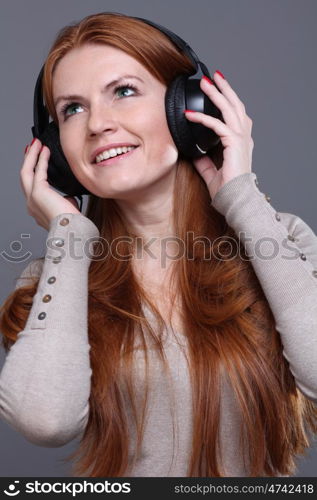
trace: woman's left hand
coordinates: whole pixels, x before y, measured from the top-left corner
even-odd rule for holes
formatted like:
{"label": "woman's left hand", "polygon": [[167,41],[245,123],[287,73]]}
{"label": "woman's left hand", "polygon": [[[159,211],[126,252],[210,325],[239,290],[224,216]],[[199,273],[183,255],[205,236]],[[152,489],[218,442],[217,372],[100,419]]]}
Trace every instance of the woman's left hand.
{"label": "woman's left hand", "polygon": [[241,174],[251,172],[252,162],[252,154],[254,143],[251,135],[252,125],[252,121],[245,111],[245,106],[231,87],[226,79],[222,78],[219,73],[215,72],[213,78],[219,89],[204,78],[200,80],[200,88],[221,111],[224,121],[199,112],[185,112],[186,118],[193,122],[199,123],[211,129],[219,136],[224,148],[223,153],[223,163],[219,171],[211,159],[207,156],[192,160],[194,165],[206,183],[212,200],[216,194],[227,182]]}

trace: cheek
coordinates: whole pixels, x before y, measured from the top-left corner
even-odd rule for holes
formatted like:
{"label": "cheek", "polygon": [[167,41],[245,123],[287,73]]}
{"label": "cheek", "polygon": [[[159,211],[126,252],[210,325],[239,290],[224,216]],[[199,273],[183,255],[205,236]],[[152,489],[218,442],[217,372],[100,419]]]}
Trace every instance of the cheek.
{"label": "cheek", "polygon": [[173,165],[177,162],[178,158],[178,151],[174,143],[169,143],[164,145],[166,146],[162,149],[160,157],[160,161],[162,165],[164,165],[168,166]]}
{"label": "cheek", "polygon": [[[78,134],[70,133],[72,132],[62,131],[60,134],[60,141],[63,152],[69,164],[75,163],[74,162],[74,161],[80,150],[80,146],[78,143]],[[77,136],[77,140],[76,142],[76,138]]]}
{"label": "cheek", "polygon": [[67,134],[63,131],[60,130],[60,143],[65,156],[68,157],[70,152],[68,149],[70,149],[66,146],[70,144],[68,136],[70,134]]}
{"label": "cheek", "polygon": [[161,155],[162,161],[172,158],[178,157],[178,151],[175,144],[171,134],[168,126],[166,117],[165,108],[162,109],[164,110],[160,109],[155,115],[151,114],[151,120],[143,120],[143,122],[140,126],[140,130],[147,131],[145,139],[146,139],[150,146],[149,149],[156,153]]}

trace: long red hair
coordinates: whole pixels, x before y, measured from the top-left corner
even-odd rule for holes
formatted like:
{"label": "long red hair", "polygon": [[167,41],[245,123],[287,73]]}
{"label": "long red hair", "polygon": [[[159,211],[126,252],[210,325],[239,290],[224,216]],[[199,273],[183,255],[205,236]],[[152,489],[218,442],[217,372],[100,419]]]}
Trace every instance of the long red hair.
{"label": "long red hair", "polygon": [[[295,458],[309,446],[308,429],[317,432],[317,410],[314,404],[298,390],[286,359],[282,356],[282,345],[271,310],[259,282],[239,240],[224,218],[210,204],[210,196],[204,182],[192,164],[180,157],[176,169],[173,216],[176,236],[186,243],[186,258],[177,259],[173,268],[173,280],[181,301],[185,327],[183,332],[188,342],[188,357],[194,409],[191,455],[188,459],[187,476],[214,477],[226,475],[219,449],[221,382],[225,376],[229,382],[241,412],[241,452],[249,465],[248,476],[271,476],[293,474],[296,467]],[[106,477],[126,476],[129,471],[129,435],[125,408],[127,393],[136,425],[137,441],[134,460],[138,457],[142,441],[147,404],[148,387],[147,334],[153,340],[164,371],[168,372],[161,335],[164,325],[163,319],[134,274],[130,260],[116,259],[110,254],[92,261],[89,270],[89,304],[88,323],[92,373],[89,420],[78,448],[67,460],[74,460],[73,476]],[[52,79],[55,66],[68,51],[87,43],[105,44],[121,49],[141,63],[150,73],[167,86],[178,74],[194,72],[192,62],[161,32],[142,22],[119,13],[99,13],[60,30],[46,59],[43,82],[45,101],[51,116],[58,123],[52,99]],[[34,277],[34,284],[18,288],[8,297],[1,309],[0,328],[3,334],[3,345],[7,351],[24,328],[40,278]],[[90,194],[85,215],[99,227],[101,237],[109,241],[122,236],[133,236],[114,199],[102,199]],[[134,398],[133,367],[133,352],[136,338],[140,339],[146,363],[144,396],[142,410]],[[195,238],[203,235],[214,243],[208,255],[185,236],[190,230]],[[155,331],[142,313],[141,304],[146,302],[157,318],[159,328]],[[233,238],[239,251],[229,258],[221,259],[216,256],[230,254]],[[129,254],[131,247],[123,242],[119,252]],[[215,151],[215,162],[221,162],[221,147]]]}

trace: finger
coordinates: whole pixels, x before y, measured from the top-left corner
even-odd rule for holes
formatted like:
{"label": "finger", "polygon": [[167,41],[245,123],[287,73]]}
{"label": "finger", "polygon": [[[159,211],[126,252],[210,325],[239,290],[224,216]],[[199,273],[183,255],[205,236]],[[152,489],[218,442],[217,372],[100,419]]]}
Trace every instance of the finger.
{"label": "finger", "polygon": [[228,100],[226,96],[221,93],[216,87],[216,86],[210,83],[203,77],[200,82],[200,86],[203,91],[221,112],[223,116],[225,123],[229,126],[234,130],[238,130],[241,126],[241,110],[239,110]]}
{"label": "finger", "polygon": [[195,111],[185,110],[185,117],[191,121],[200,123],[208,128],[212,129],[219,137],[226,137],[230,135],[230,130],[227,125],[220,120],[214,117],[212,117],[203,113]]}
{"label": "finger", "polygon": [[205,156],[194,160],[194,165],[197,170],[204,180],[208,186],[217,174],[217,169],[209,157]]}
{"label": "finger", "polygon": [[216,72],[214,74],[214,79],[216,84],[219,88],[222,94],[226,96],[228,100],[240,113],[245,114],[245,108],[244,104],[230,85],[227,79],[224,78]]}
{"label": "finger", "polygon": [[39,139],[35,138],[33,144],[29,145],[28,149],[25,155],[25,158],[23,166],[23,170],[30,170],[33,164],[33,168],[36,163],[37,163],[38,155],[41,149],[42,145],[41,141]]}
{"label": "finger", "polygon": [[40,152],[37,163],[34,170],[34,181],[33,188],[35,184],[45,181],[47,182],[47,174],[48,162],[50,155],[50,151],[48,147],[44,145]]}
{"label": "finger", "polygon": [[25,155],[23,165],[20,172],[20,180],[22,188],[26,197],[28,198],[32,191],[34,175],[33,169],[37,162],[39,152],[41,148],[41,142],[37,138],[34,143],[29,146]]}
{"label": "finger", "polygon": [[30,147],[30,145],[28,144],[25,149],[24,154],[24,161],[22,166],[20,170],[20,176],[19,174],[20,180],[20,184],[25,196],[27,195],[25,181],[23,170],[24,165],[26,160],[26,155]]}

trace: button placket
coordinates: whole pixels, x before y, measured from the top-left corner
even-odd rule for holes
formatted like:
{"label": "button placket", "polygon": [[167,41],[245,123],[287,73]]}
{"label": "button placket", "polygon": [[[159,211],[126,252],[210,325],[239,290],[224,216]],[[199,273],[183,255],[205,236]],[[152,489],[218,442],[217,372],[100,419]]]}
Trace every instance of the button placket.
{"label": "button placket", "polygon": [[254,180],[254,182],[257,187],[259,192],[264,196],[265,200],[269,203],[271,202],[271,198],[268,194],[262,193],[261,192],[259,188],[259,183],[257,179],[257,177],[255,177]]}
{"label": "button placket", "polygon": [[[292,235],[288,234],[288,239],[293,242],[298,241],[300,241]],[[302,252],[301,253],[300,251],[299,256],[303,261],[307,261],[307,259],[306,255]],[[275,218],[277,221],[281,221],[281,216],[278,214],[280,213],[275,212]],[[317,278],[317,270],[312,270],[312,273],[313,277]],[[266,200],[267,200],[269,203],[271,199],[269,196],[265,195]],[[258,185],[256,178],[255,180],[255,184]]]}
{"label": "button placket", "polygon": [[269,203],[271,202],[271,198],[270,196],[266,194],[261,192],[259,188],[259,183],[256,177],[254,179],[255,186],[256,184],[257,190],[259,195],[264,197],[265,200]]}
{"label": "button placket", "polygon": [[[298,241],[300,240],[292,235],[288,234],[288,239],[293,242]],[[300,252],[299,256],[303,261],[307,261],[307,259],[306,255],[302,252]],[[313,277],[317,278],[317,270],[312,270],[312,273]]]}
{"label": "button placket", "polygon": [[[288,234],[288,236],[287,236],[289,240],[293,242],[298,241],[300,240],[296,239],[293,235]],[[300,251],[299,256],[302,260],[306,261],[307,259],[306,255]]]}
{"label": "button placket", "polygon": [[[305,254],[301,252],[300,251],[299,256],[303,261],[306,261],[307,259]],[[288,239],[293,242],[297,241],[295,240],[297,239],[293,236],[289,234],[288,235]],[[281,217],[280,216],[276,211],[275,216],[275,217],[277,221],[281,221]]]}
{"label": "button placket", "polygon": [[[303,261],[306,261],[307,259],[306,255],[302,252],[301,253],[300,251],[299,256]],[[288,239],[293,242],[297,241],[297,239],[292,235],[288,234]],[[281,221],[281,217],[278,212],[275,212],[275,219],[280,222]],[[317,277],[317,270],[313,270],[312,273],[314,277]],[[270,201],[271,199],[269,196],[265,195],[264,195],[267,201]],[[257,185],[256,178],[255,180],[255,184]]]}
{"label": "button placket", "polygon": [[[60,266],[57,266],[53,274],[52,274],[50,270],[50,275],[45,281],[36,295],[41,297],[41,309],[43,309],[43,306],[46,305],[46,310],[42,310],[38,313],[36,317],[39,322],[35,321],[33,328],[46,328],[46,320],[48,312],[47,308],[52,301],[53,297],[52,293],[53,289],[49,290],[50,292],[49,294],[46,286],[56,284],[58,274],[59,272]],[[62,247],[65,243],[65,239],[60,237],[56,237],[53,241],[54,246],[58,247]],[[64,227],[69,224],[69,219],[65,217],[59,221],[59,225]],[[51,259],[51,263],[55,264],[55,265],[60,263],[63,257],[59,256]]]}

